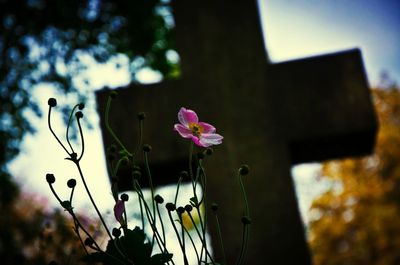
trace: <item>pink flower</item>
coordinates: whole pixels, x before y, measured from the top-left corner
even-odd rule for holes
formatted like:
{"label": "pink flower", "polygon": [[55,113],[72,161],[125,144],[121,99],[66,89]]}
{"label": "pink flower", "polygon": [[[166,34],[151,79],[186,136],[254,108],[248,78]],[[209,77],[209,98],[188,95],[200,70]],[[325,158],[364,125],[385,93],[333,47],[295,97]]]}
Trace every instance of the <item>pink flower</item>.
{"label": "pink flower", "polygon": [[115,205],[114,208],[114,215],[117,221],[122,224],[124,223],[123,215],[125,208],[124,201],[122,200],[118,200]]}
{"label": "pink flower", "polygon": [[214,145],[221,144],[223,137],[220,135],[215,133],[217,128],[207,123],[203,122],[199,122],[197,114],[192,110],[182,107],[178,113],[178,119],[180,124],[174,124],[174,129],[184,138],[188,138],[192,140],[196,145],[203,147],[208,147]]}

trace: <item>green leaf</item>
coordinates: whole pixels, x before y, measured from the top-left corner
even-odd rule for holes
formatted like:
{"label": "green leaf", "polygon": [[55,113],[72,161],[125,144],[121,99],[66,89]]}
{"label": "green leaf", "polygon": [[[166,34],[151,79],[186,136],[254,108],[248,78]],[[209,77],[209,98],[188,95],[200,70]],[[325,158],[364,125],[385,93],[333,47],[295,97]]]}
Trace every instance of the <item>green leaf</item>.
{"label": "green leaf", "polygon": [[[125,235],[117,239],[110,240],[107,246],[106,252],[110,255],[116,257],[121,260],[126,260],[126,257],[132,261],[136,265],[144,265],[151,264],[151,254],[152,248],[150,243],[146,242],[146,236],[144,232],[138,227],[132,230],[128,229],[125,231]],[[120,251],[124,253],[125,257],[121,255]]]}
{"label": "green leaf", "polygon": [[191,199],[190,197],[190,203],[193,207],[197,207],[198,203],[198,201],[196,197],[192,197]]}

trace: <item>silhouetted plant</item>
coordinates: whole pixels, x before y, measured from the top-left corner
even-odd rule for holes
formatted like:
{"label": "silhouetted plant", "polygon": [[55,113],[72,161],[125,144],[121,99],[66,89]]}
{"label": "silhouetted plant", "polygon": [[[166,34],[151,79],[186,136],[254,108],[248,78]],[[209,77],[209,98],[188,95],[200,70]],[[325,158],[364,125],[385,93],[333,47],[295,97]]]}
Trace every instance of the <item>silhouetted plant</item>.
{"label": "silhouetted plant", "polygon": [[[168,250],[167,243],[168,239],[165,234],[165,226],[170,225],[175,233],[182,254],[184,265],[189,264],[187,256],[187,250],[193,247],[198,264],[226,264],[225,254],[221,263],[216,262],[211,254],[206,238],[207,224],[208,220],[207,211],[202,214],[202,208],[208,209],[206,188],[207,178],[203,164],[204,159],[213,153],[211,146],[221,144],[223,137],[216,133],[215,127],[205,122],[200,122],[195,112],[185,108],[181,108],[178,113],[179,124],[175,124],[174,128],[182,137],[190,140],[188,162],[188,171],[182,171],[176,187],[174,201],[164,203],[164,199],[159,194],[155,194],[148,155],[152,150],[150,145],[142,143],[142,136],[144,113],[138,113],[139,127],[139,136],[137,148],[133,151],[127,149],[109,124],[109,113],[112,101],[117,97],[117,92],[111,92],[107,102],[105,117],[105,123],[107,130],[116,144],[109,147],[107,156],[109,169],[111,176],[111,190],[115,205],[113,210],[115,219],[119,225],[111,230],[108,226],[94,201],[80,165],[85,150],[84,137],[80,121],[83,117],[83,104],[78,104],[72,109],[66,131],[66,144],[55,133],[51,125],[51,112],[58,102],[53,98],[49,98],[48,126],[56,140],[68,155],[66,159],[74,163],[78,171],[80,179],[104,229],[109,239],[105,250],[97,243],[95,239],[82,223],[76,214],[73,205],[73,196],[75,187],[77,183],[75,179],[69,180],[67,184],[71,191],[69,199],[60,198],[53,186],[56,180],[55,176],[50,173],[46,175],[46,179],[52,192],[59,203],[72,217],[74,225],[74,231],[86,253],[82,260],[89,263],[98,262],[105,264],[125,264],[148,265],[175,264],[172,253]],[[132,188],[138,197],[140,217],[142,227],[129,228],[125,205],[129,198],[128,194],[119,194],[118,179],[118,173],[121,167],[130,167],[132,174]],[[242,244],[236,264],[244,264],[244,260],[251,222],[249,208],[242,178],[249,173],[249,168],[246,164],[238,169],[238,179],[242,193],[245,207],[244,214],[241,219],[243,226]],[[192,196],[186,205],[176,205],[182,179],[190,179],[192,190]],[[74,117],[79,131],[81,145],[78,152],[70,142],[69,130]],[[150,189],[151,198],[150,202],[146,200],[139,182],[143,175],[147,179]],[[218,216],[218,205],[214,203],[211,207],[217,224],[219,240],[224,253],[223,239],[220,230]],[[194,144],[205,149],[200,153],[194,156]],[[192,237],[188,231],[188,222],[196,232],[196,238]],[[159,207],[165,205],[167,216],[161,215]],[[145,229],[146,224],[150,227],[151,233],[146,236]],[[193,168],[193,159],[196,159],[195,168]],[[201,243],[199,248],[195,241]],[[139,161],[141,156],[144,161]]]}

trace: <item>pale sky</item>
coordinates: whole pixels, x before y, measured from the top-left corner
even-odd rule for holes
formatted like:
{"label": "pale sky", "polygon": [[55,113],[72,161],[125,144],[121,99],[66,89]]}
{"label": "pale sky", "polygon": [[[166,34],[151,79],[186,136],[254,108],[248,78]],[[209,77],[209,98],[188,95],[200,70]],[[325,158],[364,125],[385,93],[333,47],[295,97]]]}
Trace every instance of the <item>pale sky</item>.
{"label": "pale sky", "polygon": [[[399,47],[400,39],[399,27],[400,23],[400,1],[376,0],[260,0],[263,19],[263,26],[266,31],[266,43],[269,56],[273,62],[277,62],[343,50],[356,47],[361,48],[370,83],[377,84],[379,80],[379,75],[382,70],[388,71],[390,76],[398,82],[400,78],[400,51]],[[57,178],[56,188],[61,191],[69,177],[79,177],[69,161],[62,159],[66,156],[48,132],[45,116],[41,119],[32,118],[32,122],[38,129],[38,134],[27,136],[23,144],[23,152],[9,167],[24,189],[37,192],[48,198],[50,204],[54,205],[55,201],[49,190],[44,177],[46,173],[53,172]],[[94,197],[100,202],[100,206],[103,211],[112,208],[112,199],[109,191],[108,180],[105,171],[105,166],[101,136],[98,126],[98,117],[93,108],[88,107],[85,114],[95,123],[94,130],[85,132],[86,146],[86,152],[83,162],[83,170],[87,173],[89,186],[92,187]],[[313,182],[318,164],[294,167],[293,173],[297,186],[300,206],[304,217],[313,198],[325,188],[326,184],[319,185]],[[91,71],[82,74],[91,76],[95,81],[95,90],[105,85],[110,86],[126,85],[129,81],[129,77],[127,60],[120,56],[122,68],[116,70],[111,65],[93,66]],[[43,103],[43,112],[47,114],[47,99],[56,95],[60,103],[68,101],[45,86],[41,86],[35,90],[34,98]],[[160,79],[158,74],[144,69],[137,77],[145,82]],[[78,185],[76,196],[77,207],[84,207],[88,202],[87,196]],[[59,117],[54,115],[55,127],[61,133],[62,124]],[[62,193],[68,197],[68,190],[63,189]],[[309,184],[313,183],[312,189]]]}
{"label": "pale sky", "polygon": [[260,0],[264,28],[266,32],[266,42],[269,55],[272,60],[276,62],[333,52],[356,47],[360,48],[362,52],[366,70],[368,74],[371,85],[375,85],[379,79],[380,72],[386,70],[392,78],[399,82],[400,76],[400,1],[396,0]]}

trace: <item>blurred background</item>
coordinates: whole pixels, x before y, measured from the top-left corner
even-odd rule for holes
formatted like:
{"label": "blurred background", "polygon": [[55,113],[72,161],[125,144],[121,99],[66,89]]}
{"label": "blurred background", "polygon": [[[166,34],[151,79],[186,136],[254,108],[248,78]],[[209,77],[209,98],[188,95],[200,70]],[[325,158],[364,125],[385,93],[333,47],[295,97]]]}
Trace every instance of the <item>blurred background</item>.
{"label": "blurred background", "polygon": [[[45,0],[0,0],[1,27],[0,38],[0,207],[0,258],[5,264],[46,264],[57,257],[61,264],[75,264],[74,253],[83,254],[73,233],[69,219],[60,209],[45,180],[45,173],[54,173],[58,179],[55,185],[61,196],[70,196],[65,182],[74,175],[75,169],[64,160],[65,156],[47,128],[47,98],[56,97],[60,107],[52,118],[57,132],[62,134],[69,108],[77,102],[85,102],[85,159],[82,164],[95,199],[109,221],[112,217],[113,200],[109,188],[94,92],[105,87],[115,88],[132,83],[150,83],[180,77],[179,55],[174,49],[174,23],[169,0],[84,0],[57,1]],[[380,126],[375,153],[367,157],[295,166],[292,170],[302,215],[315,264],[400,264],[400,136],[400,95],[397,83],[400,79],[400,2],[395,0],[342,0],[332,1],[310,0],[259,0],[259,6],[268,57],[272,63],[359,47],[362,53]],[[77,186],[75,201],[75,208],[94,230],[98,225],[85,193]]]}

